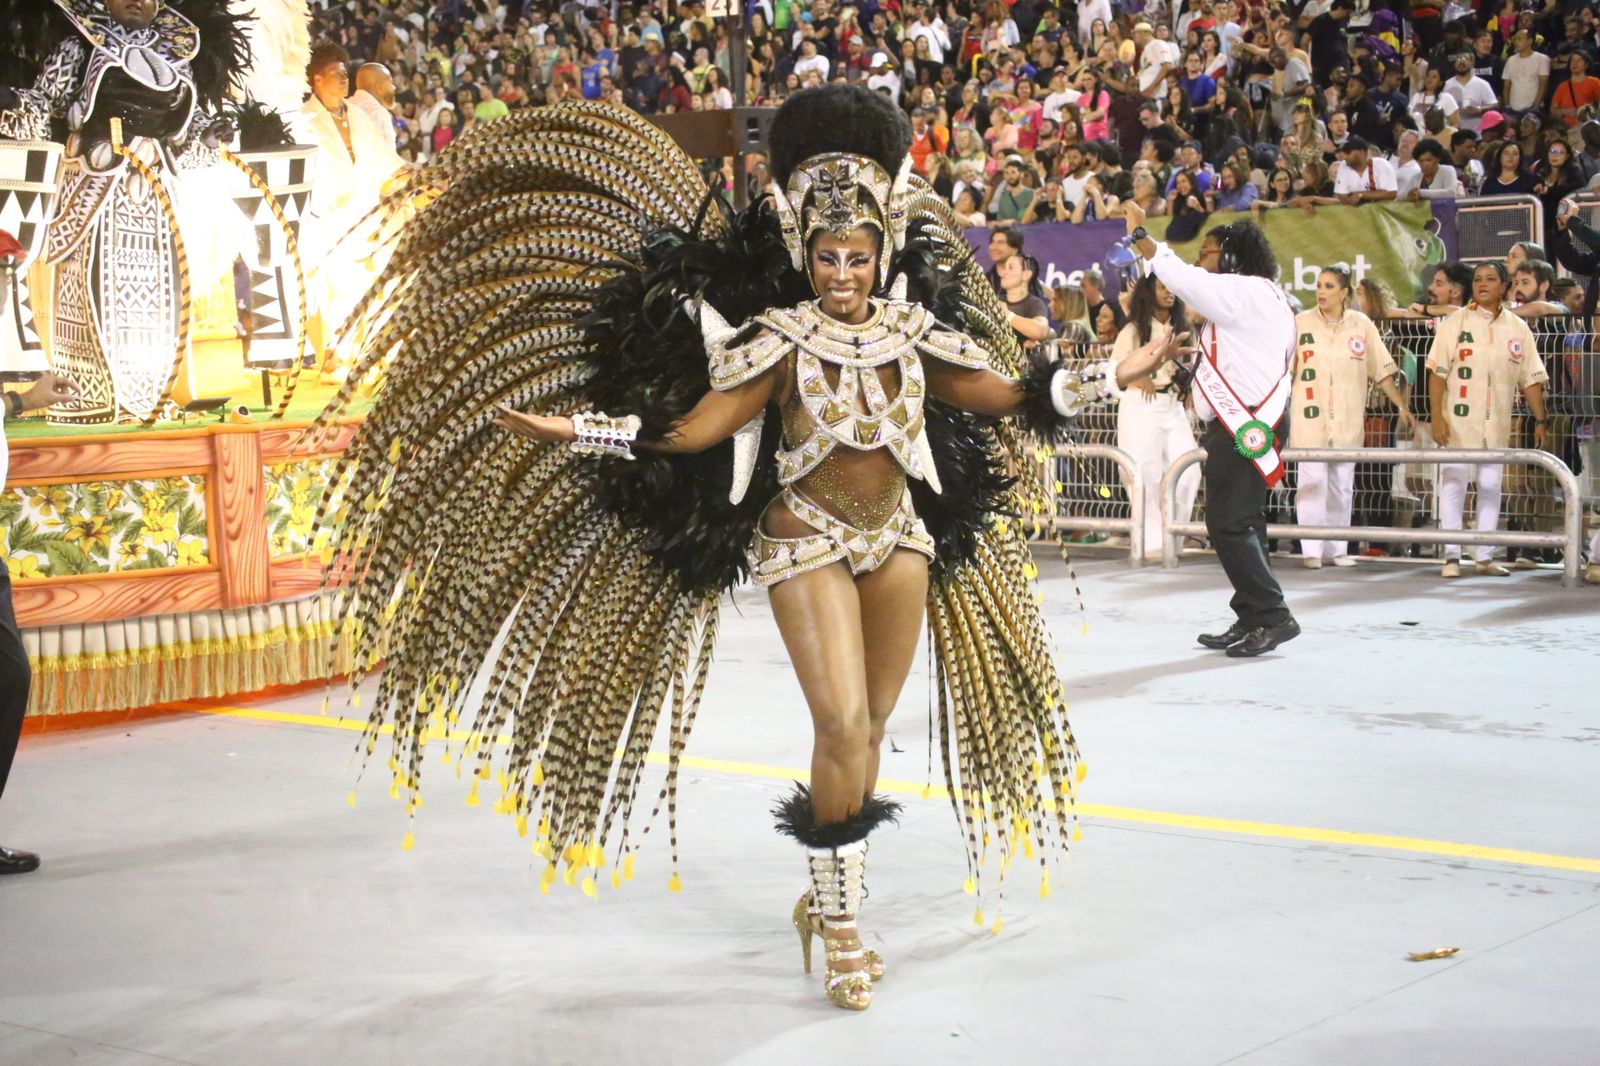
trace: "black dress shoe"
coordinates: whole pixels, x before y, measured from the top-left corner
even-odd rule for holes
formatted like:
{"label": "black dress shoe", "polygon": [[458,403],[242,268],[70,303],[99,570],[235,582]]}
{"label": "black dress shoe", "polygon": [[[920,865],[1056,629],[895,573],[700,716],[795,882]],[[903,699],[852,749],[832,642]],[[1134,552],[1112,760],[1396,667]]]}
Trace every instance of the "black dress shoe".
{"label": "black dress shoe", "polygon": [[0,847],[0,875],[22,873],[34,871],[40,866],[40,860],[38,855],[23,851]]}
{"label": "black dress shoe", "polygon": [[1240,642],[1228,648],[1226,654],[1230,657],[1254,657],[1272,650],[1281,644],[1293,639],[1300,634],[1300,628],[1295,620],[1291,618],[1277,625],[1252,628]]}
{"label": "black dress shoe", "polygon": [[1219,634],[1200,634],[1197,638],[1198,643],[1209,649],[1220,650],[1228,648],[1244,639],[1250,630],[1242,622],[1236,621],[1228,630]]}

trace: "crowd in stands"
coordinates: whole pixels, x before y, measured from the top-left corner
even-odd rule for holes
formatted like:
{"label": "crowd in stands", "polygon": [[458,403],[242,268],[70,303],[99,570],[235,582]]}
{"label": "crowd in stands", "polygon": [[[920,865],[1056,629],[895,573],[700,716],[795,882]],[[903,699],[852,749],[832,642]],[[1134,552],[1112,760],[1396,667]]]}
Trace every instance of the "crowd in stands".
{"label": "crowd in stands", "polygon": [[[1209,213],[1514,192],[1542,197],[1550,230],[1562,200],[1600,178],[1600,78],[1590,72],[1600,54],[1600,24],[1590,3],[1573,0],[1484,0],[1475,8],[1416,0],[1177,0],[1090,0],[1059,6],[1040,0],[756,0],[748,5],[745,103],[771,106],[803,87],[841,79],[861,83],[896,100],[913,124],[916,168],[972,223],[994,225],[1117,217],[1127,199],[1193,227]],[[397,148],[410,160],[429,157],[465,129],[516,109],[574,97],[624,104],[646,114],[733,107],[730,20],[710,18],[701,0],[591,5],[577,0],[347,0],[317,13],[313,32],[344,45],[355,60],[384,63],[394,75]]]}

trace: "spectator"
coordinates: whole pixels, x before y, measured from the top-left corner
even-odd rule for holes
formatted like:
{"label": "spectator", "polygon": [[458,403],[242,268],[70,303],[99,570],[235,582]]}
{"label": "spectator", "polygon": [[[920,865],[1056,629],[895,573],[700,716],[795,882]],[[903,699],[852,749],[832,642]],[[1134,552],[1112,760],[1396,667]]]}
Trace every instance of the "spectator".
{"label": "spectator", "polygon": [[1424,75],[1421,89],[1411,97],[1410,111],[1414,121],[1419,125],[1426,126],[1426,116],[1429,109],[1438,108],[1446,121],[1452,120],[1459,110],[1459,104],[1456,96],[1445,90],[1445,74],[1437,68],[1430,68]]}
{"label": "spectator", "polygon": [[1455,55],[1452,62],[1455,75],[1444,85],[1444,90],[1451,95],[1459,106],[1458,114],[1460,128],[1469,131],[1478,131],[1482,117],[1497,105],[1497,97],[1488,83],[1474,73],[1474,61],[1472,53],[1464,51]]}
{"label": "spectator", "polygon": [[1557,211],[1561,201],[1583,189],[1585,179],[1566,140],[1551,140],[1544,150],[1544,154],[1533,167],[1533,175],[1537,182],[1535,190],[1544,204],[1545,232],[1554,234]]}
{"label": "spectator", "polygon": [[1568,57],[1568,77],[1558,85],[1551,97],[1551,116],[1569,127],[1577,126],[1583,109],[1600,102],[1600,79],[1588,74],[1591,63],[1589,55],[1581,50],[1573,50]]}
{"label": "spectator", "polygon": [[1521,149],[1515,141],[1504,141],[1492,152],[1481,189],[1483,195],[1533,194],[1538,184],[1537,180],[1521,167]]}
{"label": "spectator", "polygon": [[1002,173],[1003,180],[997,183],[987,206],[988,213],[993,223],[1002,225],[1020,222],[1024,213],[1033,200],[1034,190],[1025,184],[1026,164],[1021,156],[1013,155],[1006,158]]}
{"label": "spectator", "polygon": [[1019,253],[1009,257],[998,268],[1002,298],[1007,308],[1007,320],[1020,342],[1030,347],[1049,338],[1051,333],[1048,306],[1036,292],[1038,264],[1032,257]]}
{"label": "spectator", "polygon": [[1522,112],[1535,108],[1545,99],[1551,71],[1550,56],[1534,51],[1532,35],[1529,30],[1518,30],[1512,38],[1514,54],[1506,60],[1502,71],[1504,104],[1510,112]]}
{"label": "spectator", "polygon": [[1141,21],[1133,27],[1133,39],[1138,51],[1138,87],[1141,94],[1154,100],[1160,97],[1162,88],[1169,74],[1176,67],[1177,57],[1175,46],[1156,38],[1149,22]]}
{"label": "spectator", "polygon": [[1037,196],[1032,199],[1020,219],[1022,224],[1029,224],[1037,222],[1071,222],[1074,204],[1063,195],[1062,179],[1054,176],[1046,178]]}
{"label": "spectator", "polygon": [[986,273],[996,292],[1000,293],[1002,289],[999,279],[999,270],[1009,258],[1022,253],[1024,245],[1024,238],[1020,230],[1013,226],[1004,226],[994,229],[989,238],[988,249],[992,265]]}
{"label": "spectator", "polygon": [[1057,340],[1070,349],[1062,352],[1063,357],[1069,360],[1088,355],[1087,346],[1094,342],[1094,332],[1088,310],[1088,301],[1080,287],[1069,284],[1050,290],[1048,306],[1053,320],[1053,332]]}
{"label": "spectator", "polygon": [[1392,200],[1396,198],[1398,185],[1393,165],[1388,161],[1372,154],[1368,142],[1353,134],[1344,144],[1345,154],[1334,170],[1334,194],[1344,205],[1355,206],[1367,202]]}
{"label": "spectator", "polygon": [[1211,211],[1245,211],[1250,209],[1258,195],[1257,187],[1248,178],[1238,165],[1232,162],[1223,165],[1219,172],[1217,187],[1211,195]]}
{"label": "spectator", "polygon": [[1448,153],[1438,141],[1430,139],[1419,142],[1413,152],[1413,160],[1417,168],[1415,176],[1404,189],[1401,198],[1411,200],[1458,197],[1465,194],[1455,168],[1447,162]]}
{"label": "spectator", "polygon": [[[1130,456],[1140,472],[1143,489],[1143,549],[1147,562],[1161,557],[1161,506],[1159,489],[1163,475],[1177,458],[1198,447],[1185,404],[1185,391],[1170,361],[1150,374],[1133,381],[1118,394],[1116,445]],[[1127,324],[1118,332],[1110,357],[1115,364],[1126,360],[1140,346],[1164,339],[1174,330],[1188,329],[1188,314],[1182,302],[1153,275],[1146,275],[1133,287]],[[1185,520],[1191,515],[1199,487],[1200,469],[1192,465],[1180,478],[1177,487],[1178,515]]]}
{"label": "spectator", "polygon": [[958,222],[962,226],[977,227],[986,225],[987,219],[979,206],[983,187],[975,185],[969,185],[956,191],[952,209]]}

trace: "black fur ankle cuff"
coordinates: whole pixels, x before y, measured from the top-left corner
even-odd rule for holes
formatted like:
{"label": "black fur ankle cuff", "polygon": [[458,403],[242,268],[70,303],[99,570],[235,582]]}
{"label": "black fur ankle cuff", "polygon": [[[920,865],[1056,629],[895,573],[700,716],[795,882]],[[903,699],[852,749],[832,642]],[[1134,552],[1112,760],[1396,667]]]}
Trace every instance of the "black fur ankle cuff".
{"label": "black fur ankle cuff", "polygon": [[806,786],[797,784],[794,792],[780,801],[773,811],[779,833],[792,837],[805,846],[816,848],[837,848],[862,840],[885,823],[898,821],[901,804],[880,796],[866,796],[859,810],[843,821],[825,824],[816,823],[809,790]]}

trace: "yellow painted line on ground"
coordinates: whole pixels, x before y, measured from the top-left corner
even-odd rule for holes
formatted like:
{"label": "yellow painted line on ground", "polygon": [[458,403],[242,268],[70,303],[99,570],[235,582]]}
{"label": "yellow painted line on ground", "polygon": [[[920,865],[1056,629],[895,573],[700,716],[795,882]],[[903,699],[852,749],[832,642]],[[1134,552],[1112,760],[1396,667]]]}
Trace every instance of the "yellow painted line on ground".
{"label": "yellow painted line on ground", "polygon": [[[1213,817],[1101,804],[1077,803],[1079,816],[1205,832],[1397,851],[1441,857],[1469,859],[1586,873],[1600,873],[1600,858],[1587,858],[1438,840]],[[358,733],[365,730],[365,721],[312,714],[302,714],[251,708],[210,708],[191,711],[218,717],[329,729]],[[684,768],[775,780],[804,781],[809,777],[805,770],[686,755],[680,760]],[[948,799],[950,793],[942,786],[928,786],[912,781],[882,779],[878,789],[886,794],[933,799]],[[475,735],[470,730],[440,730],[429,739],[463,743]],[[666,764],[667,755],[652,751],[647,758],[652,764]],[[506,746],[509,738],[498,736],[494,743]],[[385,725],[381,733],[391,735],[393,727]]]}

